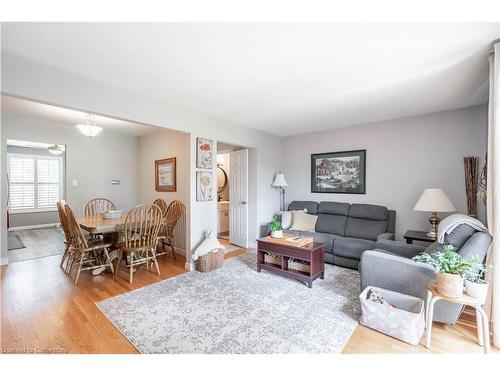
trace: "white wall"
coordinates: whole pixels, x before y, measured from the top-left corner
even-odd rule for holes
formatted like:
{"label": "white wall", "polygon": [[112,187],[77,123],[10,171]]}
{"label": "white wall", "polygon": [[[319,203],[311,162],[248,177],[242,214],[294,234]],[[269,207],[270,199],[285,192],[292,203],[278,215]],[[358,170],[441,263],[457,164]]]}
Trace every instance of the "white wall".
{"label": "white wall", "polygon": [[[63,144],[67,145],[66,160],[66,200],[77,212],[81,212],[86,202],[94,197],[105,197],[113,201],[119,209],[127,210],[136,205],[139,197],[138,180],[139,138],[106,129],[96,137],[90,139],[81,134],[76,127],[52,122],[47,122],[2,111],[2,143],[5,144],[6,139],[13,139],[38,142]],[[53,211],[52,215],[45,215],[48,222],[58,222],[57,213]],[[12,216],[13,223],[29,224],[26,218],[17,220],[16,215]],[[121,179],[121,185],[111,185],[111,179]],[[77,187],[71,185],[73,179],[77,179]],[[19,214],[24,216],[32,214]],[[6,175],[4,170],[2,176]]]}
{"label": "white wall", "polygon": [[[487,126],[487,106],[469,108],[337,129],[329,131],[288,137],[283,139],[283,169],[288,183],[287,194],[287,202],[296,200],[334,201],[356,203],[367,203],[383,205],[397,211],[396,228],[397,236],[399,240],[407,229],[427,229],[430,214],[412,211],[414,206],[425,187],[439,187],[444,188],[459,212],[466,213],[466,202],[463,163],[463,156],[479,156],[483,165],[486,148]],[[311,193],[310,182],[311,154],[318,153],[352,150],[366,149],[366,195]],[[484,205],[478,203],[480,218],[484,218]]]}
{"label": "white wall", "polygon": [[[139,142],[139,200],[143,203],[151,203],[157,198],[163,198],[168,204],[174,200],[178,200],[188,207],[190,203],[189,186],[190,182],[189,175],[189,168],[190,164],[189,157],[190,135],[185,133],[177,131],[163,129],[159,129],[154,132],[141,137]],[[157,192],[155,189],[155,160],[169,158],[176,157],[176,192]],[[177,224],[175,233],[176,241],[176,247],[185,252],[188,233],[186,223],[189,219],[184,215]]]}
{"label": "white wall", "polygon": [[[191,133],[190,158],[190,203],[189,211],[191,233],[187,247],[192,250],[202,239],[204,231],[211,229],[215,231],[217,226],[216,200],[209,202],[196,202],[194,178],[195,170],[196,137],[202,137],[226,143],[244,146],[250,149],[250,185],[249,218],[251,239],[255,239],[260,233],[260,229],[279,208],[279,192],[271,187],[274,174],[281,169],[281,146],[279,138],[264,132],[241,126],[219,119],[174,106],[166,102],[135,94],[65,71],[42,64],[2,51],[2,92],[39,101],[131,121],[144,123]],[[191,255],[188,250],[186,267],[190,267]]]}

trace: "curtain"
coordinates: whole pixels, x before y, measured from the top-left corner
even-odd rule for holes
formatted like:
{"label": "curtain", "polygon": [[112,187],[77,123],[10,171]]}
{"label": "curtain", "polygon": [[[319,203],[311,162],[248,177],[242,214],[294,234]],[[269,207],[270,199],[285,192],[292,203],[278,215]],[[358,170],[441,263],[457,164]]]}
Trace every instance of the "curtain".
{"label": "curtain", "polygon": [[500,92],[500,42],[494,43],[494,50],[490,58],[489,112],[488,119],[488,147],[487,180],[487,221],[489,230],[493,240],[488,256],[488,263],[492,265],[493,269],[488,273],[488,277],[491,287],[491,320],[493,324],[493,330],[494,346],[500,349],[500,191]]}

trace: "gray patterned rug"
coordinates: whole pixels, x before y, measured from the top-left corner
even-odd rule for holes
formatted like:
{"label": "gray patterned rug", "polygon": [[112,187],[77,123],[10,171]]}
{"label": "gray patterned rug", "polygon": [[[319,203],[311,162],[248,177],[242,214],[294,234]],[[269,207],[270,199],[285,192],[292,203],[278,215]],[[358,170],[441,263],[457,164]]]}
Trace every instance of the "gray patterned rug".
{"label": "gray patterned rug", "polygon": [[328,353],[339,353],[354,331],[359,315],[359,276],[357,271],[326,265],[325,280],[317,279],[310,290],[305,284],[264,271],[258,274],[255,270],[255,252],[226,261],[223,268],[209,273],[191,272],[144,287],[100,302],[96,304],[103,313],[141,353]]}

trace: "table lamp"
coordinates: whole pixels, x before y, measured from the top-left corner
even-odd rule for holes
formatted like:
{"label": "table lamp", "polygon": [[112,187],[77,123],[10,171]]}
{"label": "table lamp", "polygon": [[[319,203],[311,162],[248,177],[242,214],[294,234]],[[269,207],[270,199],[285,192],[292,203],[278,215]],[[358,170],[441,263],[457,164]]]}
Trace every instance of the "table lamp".
{"label": "table lamp", "polygon": [[429,220],[431,226],[430,231],[426,234],[431,238],[437,238],[437,227],[440,220],[437,215],[437,212],[452,212],[457,210],[450,200],[443,189],[439,188],[429,188],[424,190],[413,210],[418,211],[431,212],[432,214]]}

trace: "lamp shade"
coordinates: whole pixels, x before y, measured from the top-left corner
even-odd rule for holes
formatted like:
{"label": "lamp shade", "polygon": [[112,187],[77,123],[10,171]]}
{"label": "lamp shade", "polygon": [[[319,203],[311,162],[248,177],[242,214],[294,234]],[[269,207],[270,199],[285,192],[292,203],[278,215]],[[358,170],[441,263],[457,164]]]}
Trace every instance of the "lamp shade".
{"label": "lamp shade", "polygon": [[283,173],[278,173],[277,175],[276,173],[275,179],[272,185],[272,186],[277,187],[285,187],[289,185],[287,184]]}
{"label": "lamp shade", "polygon": [[424,190],[424,191],[415,205],[414,210],[418,211],[433,212],[451,212],[456,211],[455,207],[448,197],[443,189],[439,188],[429,188]]}

